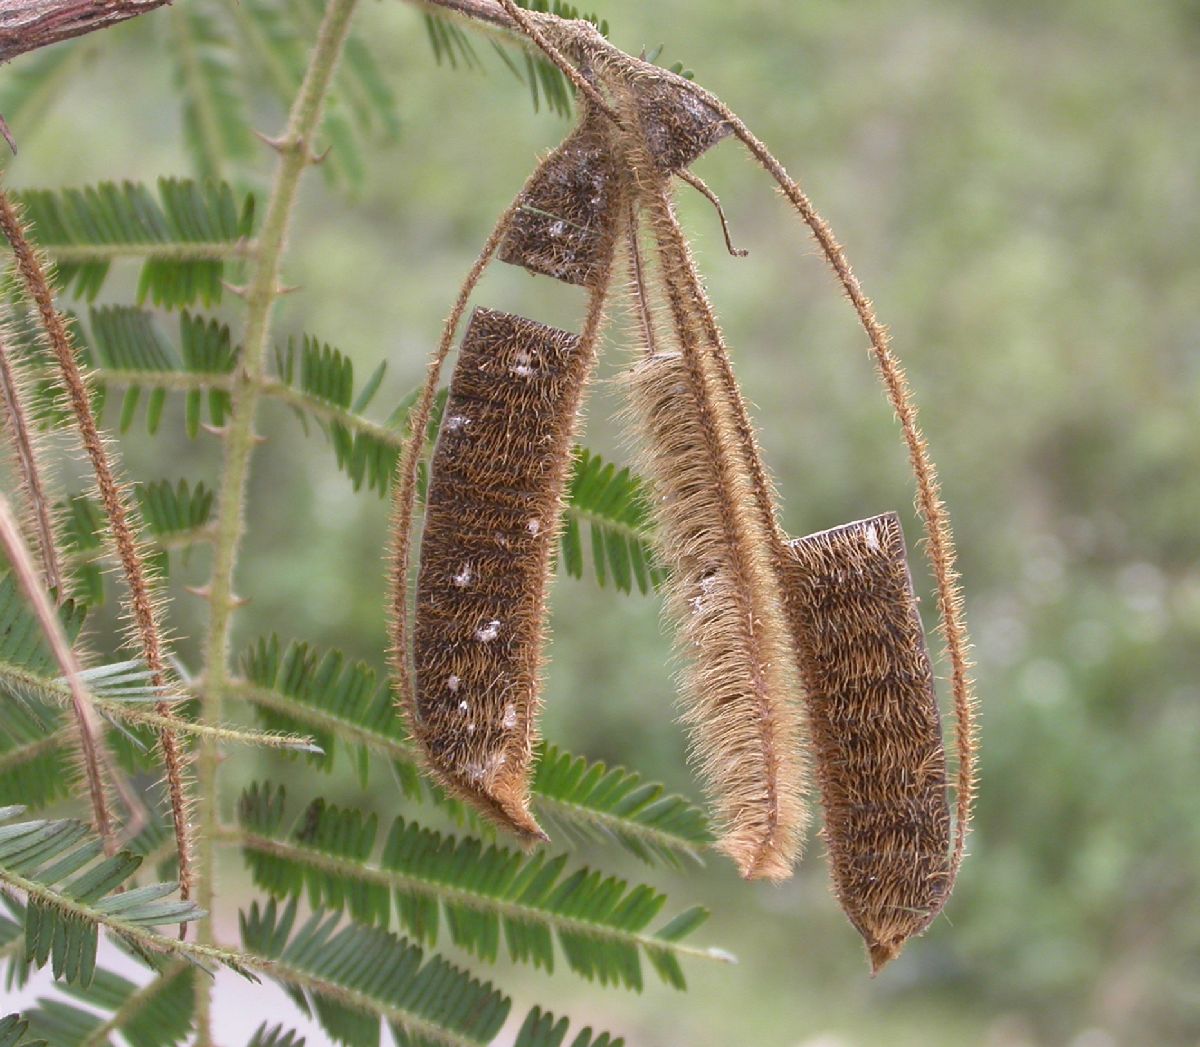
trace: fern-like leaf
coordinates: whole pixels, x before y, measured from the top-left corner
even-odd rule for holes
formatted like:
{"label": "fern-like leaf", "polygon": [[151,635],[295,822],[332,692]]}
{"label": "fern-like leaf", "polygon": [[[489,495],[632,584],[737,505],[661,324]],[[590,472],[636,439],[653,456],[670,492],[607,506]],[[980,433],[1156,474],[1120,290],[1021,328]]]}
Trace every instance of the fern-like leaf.
{"label": "fern-like leaf", "polygon": [[[0,825],[0,885],[25,894],[25,959],[39,968],[50,962],[56,979],[89,985],[94,977],[99,925],[103,925],[138,951],[174,953],[200,963],[219,961],[241,969],[236,954],[185,942],[158,933],[151,928],[193,921],[205,915],[193,902],[167,898],[179,888],[172,882],[121,891],[143,860],[128,851],[104,858],[101,842],[85,824],[75,820],[37,821]],[[23,807],[0,808],[0,824],[19,815]]]}
{"label": "fern-like leaf", "polygon": [[31,1031],[45,1037],[55,1047],[90,1047],[111,1042],[110,1035],[118,1031],[131,1047],[170,1047],[183,1041],[191,1031],[195,991],[194,987],[195,969],[182,961],[174,961],[143,987],[111,971],[97,969],[90,985],[67,985],[62,991],[86,1004],[111,1013],[105,1016],[54,998],[40,998],[36,1008],[28,1013]]}
{"label": "fern-like leaf", "polygon": [[[561,116],[569,116],[572,110],[572,89],[559,69],[538,53],[524,51],[515,56],[509,54],[509,45],[492,39],[493,48],[508,69],[529,88],[535,113],[544,101],[549,110]],[[425,15],[426,28],[435,59],[439,65],[444,61],[456,70],[461,62],[465,69],[482,69],[482,65],[469,35],[457,21],[428,11]],[[548,12],[566,19],[584,19],[590,22],[604,35],[608,36],[608,23],[594,14],[581,14],[576,6],[563,0],[517,0],[518,6],[534,11]]]}
{"label": "fern-like leaf", "polygon": [[0,1018],[0,1047],[47,1047],[46,1041],[42,1039],[32,1039],[27,1036],[28,1028],[28,1022],[19,1015],[14,1013]]}
{"label": "fern-like leaf", "polygon": [[314,905],[337,912],[347,908],[356,921],[387,927],[393,896],[399,924],[417,940],[432,945],[437,944],[441,911],[452,943],[489,962],[497,962],[502,929],[509,959],[553,970],[556,938],[570,970],[588,979],[640,990],[643,985],[641,957],[646,956],[666,983],[681,989],[686,986],[678,958],[683,955],[723,959],[725,954],[678,944],[707,916],[703,909],[689,910],[667,924],[667,935],[646,930],[666,903],[666,896],[646,884],[630,887],[624,881],[582,868],[566,875],[566,855],[549,858],[544,850],[528,857],[502,846],[486,846],[474,838],[455,840],[399,818],[394,822],[377,865],[370,864],[377,833],[376,817],[314,801],[289,831],[284,828],[284,790],[255,786],[245,792],[238,807],[243,853],[256,882],[277,896],[295,898],[306,892]]}
{"label": "fern-like leaf", "polygon": [[[306,643],[293,642],[285,646],[275,637],[260,639],[245,652],[240,663],[244,679],[231,685],[230,692],[249,701],[272,730],[313,732],[317,744],[329,753],[336,736],[350,749],[365,785],[371,751],[389,759],[406,794],[415,798],[422,795],[415,754],[386,684],[380,683],[374,670],[362,663],[347,664],[340,652],[321,653]],[[704,814],[694,803],[619,767],[609,768],[548,746],[540,754],[532,787],[535,809],[559,826],[591,838],[613,839],[642,860],[675,864],[704,850],[712,840]]]}
{"label": "fern-like leaf", "polygon": [[247,253],[246,239],[252,231],[253,201],[248,196],[240,208],[230,187],[222,183],[206,183],[160,178],[157,197],[144,185],[126,182],[119,185],[108,182],[80,189],[47,190],[33,189],[16,194],[33,226],[34,237],[56,262],[59,283],[91,301],[103,287],[113,261],[122,257],[144,258],[137,297],[168,307],[180,307],[201,300],[210,305],[220,301],[227,262]]}
{"label": "fern-like leaf", "polygon": [[219,177],[228,161],[247,158],[252,146],[244,100],[235,82],[230,41],[222,24],[207,11],[195,5],[173,7],[171,14],[175,75],[183,106],[184,135],[200,174],[207,178]]}
{"label": "fern-like leaf", "polygon": [[601,587],[609,576],[622,592],[630,592],[634,583],[643,594],[661,583],[665,572],[655,562],[649,538],[651,528],[644,484],[626,468],[620,469],[585,449],[577,447],[570,481],[566,523],[562,538],[562,564],[569,575],[579,578],[584,572],[583,530],[588,529],[595,574]]}
{"label": "fern-like leaf", "polygon": [[380,364],[356,394],[352,361],[339,350],[306,335],[298,342],[292,340],[276,351],[276,373],[282,386],[264,390],[288,403],[307,431],[307,421],[311,418],[327,435],[333,448],[338,467],[348,475],[356,491],[364,485],[383,496],[387,493],[404,437],[403,425],[411,405],[407,400],[402,402],[382,425],[369,422],[362,416],[378,391],[386,369],[386,362]]}
{"label": "fern-like leaf", "polygon": [[[514,1047],[562,1047],[569,1030],[569,1021],[565,1018],[556,1019],[554,1015],[535,1006],[527,1015],[514,1043]],[[571,1042],[570,1047],[624,1047],[624,1038],[615,1038],[609,1033],[594,1034],[590,1028],[584,1028]]]}
{"label": "fern-like leaf", "polygon": [[246,1047],[305,1047],[306,1039],[291,1029],[286,1029],[280,1025],[269,1027],[265,1021],[258,1028]]}
{"label": "fern-like leaf", "polygon": [[[169,565],[168,550],[175,548],[187,549],[207,536],[214,505],[214,492],[202,483],[191,486],[185,479],[177,482],[162,480],[137,485],[134,490],[148,535],[153,541],[152,565],[165,577]],[[67,500],[59,517],[63,521],[62,536],[76,568],[74,576],[78,598],[91,608],[102,604],[105,598],[105,573],[97,561],[106,547],[104,539],[105,525],[99,504],[85,495],[76,495]]]}
{"label": "fern-like leaf", "polygon": [[261,907],[257,902],[240,915],[243,946],[251,954],[270,963],[268,972],[306,1013],[314,1016],[334,1041],[357,1047],[378,1047],[380,1017],[389,1022],[398,1047],[453,1047],[486,1044],[500,1031],[512,1003],[489,983],[481,983],[438,956],[425,960],[420,948],[382,929],[351,924],[336,930],[340,917],[317,912],[295,931],[296,906],[292,902],[280,910],[274,900]]}

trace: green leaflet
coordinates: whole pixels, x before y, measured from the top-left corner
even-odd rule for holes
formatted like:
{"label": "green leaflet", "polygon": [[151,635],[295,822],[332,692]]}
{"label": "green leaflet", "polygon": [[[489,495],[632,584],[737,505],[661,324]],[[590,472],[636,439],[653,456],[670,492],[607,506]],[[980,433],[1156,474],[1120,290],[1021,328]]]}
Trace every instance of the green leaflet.
{"label": "green leaflet", "polygon": [[268,975],[280,983],[304,1013],[314,1016],[334,1040],[359,1047],[378,1047],[380,1017],[389,1022],[398,1044],[416,1047],[486,1044],[498,1033],[509,1012],[511,1001],[489,983],[482,983],[436,955],[426,960],[422,949],[382,929],[350,924],[337,929],[340,917],[317,912],[296,930],[296,908],[293,902],[280,909],[273,899],[262,907],[257,902],[240,915],[243,946],[250,954],[272,962]]}
{"label": "green leaflet", "polygon": [[27,1037],[28,1022],[17,1014],[11,1014],[0,1018],[0,1047],[46,1047],[46,1041],[42,1039],[31,1039]]}
{"label": "green leaflet", "polygon": [[641,957],[647,957],[665,983],[681,989],[685,986],[679,955],[719,958],[704,949],[679,946],[677,942],[700,925],[707,914],[701,909],[688,910],[654,933],[647,930],[664,906],[667,897],[648,885],[630,886],[620,879],[582,868],[566,873],[566,854],[551,858],[545,850],[530,855],[472,838],[455,839],[396,818],[376,865],[371,862],[379,829],[375,817],[313,801],[290,832],[284,828],[285,791],[255,785],[244,792],[238,807],[243,855],[257,883],[278,897],[307,896],[314,905],[335,912],[348,910],[356,921],[387,928],[394,898],[398,924],[419,942],[436,945],[442,920],[451,942],[490,962],[498,961],[502,929],[509,959],[553,970],[556,939],[569,968],[587,979],[639,990],[643,987]]}
{"label": "green leaflet", "polygon": [[[177,890],[177,884],[167,883],[119,891],[141,864],[142,858],[127,851],[104,858],[101,843],[83,823],[74,820],[38,821],[0,824],[0,884],[25,893],[25,959],[38,969],[50,961],[56,979],[88,985],[94,979],[98,926],[102,923],[135,948],[145,951],[170,951],[201,962],[215,960],[238,966],[234,955],[165,937],[152,928],[194,921],[205,914],[192,902],[167,898]],[[23,808],[0,808],[0,823],[19,816]]]}
{"label": "green leaflet", "polygon": [[[365,663],[349,663],[338,651],[322,652],[307,643],[292,642],[284,646],[277,636],[259,639],[243,654],[240,664],[244,679],[230,691],[253,704],[267,727],[275,730],[308,732],[327,755],[335,751],[334,738],[341,740],[354,759],[364,786],[368,779],[371,751],[388,758],[406,795],[415,799],[422,795],[415,754],[393,702],[389,687]],[[621,767],[608,767],[544,744],[534,772],[533,797],[536,811],[565,832],[591,839],[612,839],[645,862],[677,865],[704,850],[712,840],[703,811],[693,803]],[[332,762],[328,755],[319,762],[326,769]]]}
{"label": "green leaflet", "polygon": [[86,1005],[111,1013],[102,1015],[55,998],[42,998],[27,1015],[32,1033],[44,1036],[56,1047],[81,1047],[85,1044],[110,1043],[109,1036],[116,1031],[133,1047],[168,1047],[183,1042],[191,1031],[197,971],[185,962],[177,960],[169,964],[143,987],[111,971],[97,969],[90,985],[67,985],[62,991]]}
{"label": "green leaflet", "polygon": [[139,282],[138,301],[149,299],[160,306],[177,307],[200,301],[211,305],[220,301],[227,262],[247,253],[243,241],[252,233],[253,199],[247,195],[240,205],[227,184],[163,178],[159,180],[157,195],[141,183],[104,183],[79,189],[48,190],[32,189],[15,194],[32,224],[34,240],[55,260],[59,283],[81,297],[92,301],[103,286],[113,261],[124,256],[144,259]]}

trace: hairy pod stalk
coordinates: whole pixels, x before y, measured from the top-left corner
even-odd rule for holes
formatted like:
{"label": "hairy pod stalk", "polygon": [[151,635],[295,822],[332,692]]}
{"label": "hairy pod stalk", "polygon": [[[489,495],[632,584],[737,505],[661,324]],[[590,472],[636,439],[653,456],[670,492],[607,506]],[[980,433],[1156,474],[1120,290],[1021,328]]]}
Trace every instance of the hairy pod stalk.
{"label": "hairy pod stalk", "polygon": [[3,309],[0,313],[0,401],[4,409],[2,419],[12,445],[18,475],[30,518],[30,528],[36,537],[37,557],[47,590],[55,593],[59,602],[66,597],[66,587],[58,550],[53,509],[40,466],[36,434],[30,424],[30,413],[25,403],[25,388],[19,363],[13,356],[11,333],[7,325],[7,312]]}
{"label": "hairy pod stalk", "polygon": [[[399,462],[393,522],[394,547],[392,573],[393,658],[401,707],[434,775],[447,788],[528,840],[546,837],[528,810],[532,753],[539,707],[540,669],[546,626],[546,588],[561,520],[577,414],[600,340],[618,225],[625,205],[623,179],[600,115],[586,105],[578,129],[539,166],[494,229],[456,300],[409,427],[410,437]],[[589,303],[579,337],[507,314],[478,310],[464,340],[434,457],[418,583],[412,672],[408,647],[408,562],[418,463],[440,373],[471,292],[498,247],[506,260],[589,289]]]}
{"label": "hairy pod stalk", "polygon": [[[58,365],[59,376],[95,477],[97,490],[126,582],[126,609],[132,621],[134,638],[157,689],[169,685],[163,648],[158,605],[136,530],[137,511],[125,485],[118,479],[106,445],[97,426],[88,390],[67,326],[55,307],[44,261],[27,238],[20,215],[7,194],[0,189],[0,228],[12,247],[25,292],[37,313],[42,331]],[[186,754],[175,731],[166,728],[158,734],[168,791],[178,858],[181,897],[189,898],[192,884],[192,842],[185,785]],[[170,702],[156,702],[156,711],[164,717],[175,718]]]}
{"label": "hairy pod stalk", "polygon": [[660,558],[672,568],[665,599],[686,664],[682,674],[684,718],[690,729],[693,753],[716,814],[720,845],[747,878],[786,879],[802,846],[808,814],[805,806],[798,677],[781,600],[773,527],[754,496],[755,478],[747,463],[758,451],[747,445],[715,358],[718,351],[699,319],[688,290],[695,278],[690,259],[667,233],[674,220],[666,186],[661,182],[657,191],[641,195],[657,251],[657,269],[651,280],[633,232],[629,239],[633,296],[646,352],[627,379],[631,408],[644,434],[642,461],[652,481]]}
{"label": "hairy pod stalk", "polygon": [[866,941],[874,972],[896,956],[908,938],[924,930],[944,905],[950,884],[951,838],[945,758],[931,664],[907,564],[904,540],[898,515],[891,513],[786,542],[784,561],[785,592],[806,692],[835,890],[845,912]]}
{"label": "hairy pod stalk", "polygon": [[52,652],[62,671],[71,695],[81,766],[91,805],[93,826],[101,840],[106,854],[115,854],[117,850],[114,822],[109,807],[101,745],[102,731],[81,676],[80,664],[66,636],[45,588],[39,583],[38,570],[7,499],[0,493],[0,543],[33,609]]}

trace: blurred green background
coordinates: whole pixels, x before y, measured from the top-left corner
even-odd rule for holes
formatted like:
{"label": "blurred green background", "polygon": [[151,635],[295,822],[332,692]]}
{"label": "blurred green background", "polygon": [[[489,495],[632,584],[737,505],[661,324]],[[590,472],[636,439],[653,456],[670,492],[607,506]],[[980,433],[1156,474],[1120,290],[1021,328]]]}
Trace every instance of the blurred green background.
{"label": "blurred green background", "polygon": [[[628,870],[668,889],[674,903],[707,902],[715,916],[698,937],[738,953],[738,967],[691,964],[686,997],[653,985],[639,998],[517,968],[497,975],[519,994],[603,1023],[638,1045],[1179,1045],[1200,1043],[1200,67],[1200,6],[1193,0],[940,3],[910,0],[789,4],[602,0],[614,43],[631,52],[661,43],[738,112],[800,180],[836,231],[906,363],[957,529],[981,702],[982,784],[969,857],[946,915],[875,981],[868,978],[861,944],[830,894],[821,843],[814,839],[794,880],[781,887],[741,884],[722,859],[686,876]],[[495,219],[566,121],[531,109],[526,90],[493,59],[484,74],[435,66],[418,11],[391,0],[364,4],[357,22],[397,95],[399,134],[366,150],[362,182],[354,191],[308,180],[284,278],[300,287],[276,316],[279,336],[308,331],[343,348],[365,375],[382,356],[391,362],[384,396],[393,402],[418,381],[457,287]],[[721,196],[745,260],[727,256],[712,209],[683,186],[681,205],[796,535],[898,507],[914,550],[918,535],[905,456],[852,314],[802,228],[736,146],[725,142],[695,166]],[[326,449],[281,409],[269,407],[249,505],[250,532],[238,588],[253,601],[240,620],[242,641],[272,629],[382,662],[386,506],[374,494],[355,496]],[[555,584],[545,735],[578,751],[626,764],[698,796],[675,717],[669,646],[654,597],[627,597],[567,578]],[[16,133],[22,149],[6,175],[11,185],[66,185],[190,172],[160,12],[86,41],[88,56]],[[580,295],[497,265],[476,300],[553,322],[578,324]],[[133,475],[216,477],[218,444],[133,434],[121,444]],[[592,392],[585,443],[623,460],[629,451],[612,420],[615,392],[603,379]],[[194,655],[202,624],[197,601],[181,592],[173,610],[184,657]],[[341,800],[394,811],[396,795],[363,796],[349,775],[328,787]],[[232,173],[245,187],[263,187],[271,158],[264,149]],[[229,785],[279,768],[240,752],[227,768]],[[626,361],[617,322],[602,371],[609,378]],[[208,576],[200,554],[173,576],[175,589]],[[283,114],[264,97],[255,125],[273,133]],[[129,301],[133,272],[110,282],[105,299]],[[230,864],[222,897],[236,902],[240,872]]]}

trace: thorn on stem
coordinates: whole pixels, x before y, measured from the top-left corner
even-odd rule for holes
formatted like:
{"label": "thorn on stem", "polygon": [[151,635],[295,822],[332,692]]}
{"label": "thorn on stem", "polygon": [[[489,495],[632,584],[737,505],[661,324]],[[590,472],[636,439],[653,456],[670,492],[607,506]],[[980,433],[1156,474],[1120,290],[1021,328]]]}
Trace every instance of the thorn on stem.
{"label": "thorn on stem", "polygon": [[222,440],[228,434],[228,426],[224,425],[220,426],[215,426],[209,423],[201,422],[201,428],[210,434]]}
{"label": "thorn on stem", "polygon": [[17,145],[10,129],[2,114],[0,114],[0,134],[9,146],[14,156],[18,153]]}
{"label": "thorn on stem", "polygon": [[253,132],[262,142],[275,151],[281,154],[296,148],[299,142],[289,138],[286,134],[278,137],[273,137],[255,129]]}
{"label": "thorn on stem", "polygon": [[308,163],[314,166],[323,164],[331,152],[333,147],[332,142],[319,155],[310,150],[308,153]]}
{"label": "thorn on stem", "polygon": [[220,282],[223,288],[235,296],[245,299],[247,295],[247,289],[246,285],[233,284],[223,279]]}

